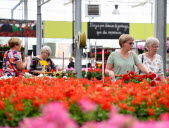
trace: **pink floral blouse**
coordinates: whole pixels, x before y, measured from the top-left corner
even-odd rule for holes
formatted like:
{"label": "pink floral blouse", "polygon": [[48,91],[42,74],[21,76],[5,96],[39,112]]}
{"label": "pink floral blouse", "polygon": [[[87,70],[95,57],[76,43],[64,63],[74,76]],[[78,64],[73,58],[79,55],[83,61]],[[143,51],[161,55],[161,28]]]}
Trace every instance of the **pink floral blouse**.
{"label": "pink floral blouse", "polygon": [[18,61],[22,61],[21,54],[20,52],[12,50],[8,50],[10,51],[6,51],[3,58],[3,73],[8,75],[9,76],[15,76],[16,74],[17,69],[16,66],[16,62]]}

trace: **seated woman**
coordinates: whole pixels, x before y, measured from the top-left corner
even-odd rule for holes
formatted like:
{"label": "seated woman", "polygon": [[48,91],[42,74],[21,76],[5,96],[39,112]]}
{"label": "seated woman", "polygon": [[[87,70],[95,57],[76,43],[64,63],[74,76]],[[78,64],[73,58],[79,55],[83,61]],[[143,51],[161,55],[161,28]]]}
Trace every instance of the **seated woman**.
{"label": "seated woman", "polygon": [[17,76],[21,75],[21,70],[25,69],[27,65],[27,58],[25,58],[25,62],[22,62],[21,54],[20,52],[21,48],[21,44],[22,42],[19,38],[13,37],[10,40],[9,38],[8,44],[10,48],[10,50],[9,50],[4,53],[3,64],[3,73],[9,76]]}
{"label": "seated woman", "polygon": [[73,57],[70,57],[69,59],[69,63],[68,68],[74,68],[74,66]]}
{"label": "seated woman", "polygon": [[[49,56],[51,53],[51,48],[48,46],[43,46],[41,49],[41,54],[36,56],[32,58],[29,71],[31,74],[36,75],[42,74],[46,72],[50,72],[52,70],[56,70],[56,66],[53,62],[49,57]],[[44,62],[45,60],[45,64],[47,61],[47,64],[44,70],[44,67],[41,62],[43,61]]]}

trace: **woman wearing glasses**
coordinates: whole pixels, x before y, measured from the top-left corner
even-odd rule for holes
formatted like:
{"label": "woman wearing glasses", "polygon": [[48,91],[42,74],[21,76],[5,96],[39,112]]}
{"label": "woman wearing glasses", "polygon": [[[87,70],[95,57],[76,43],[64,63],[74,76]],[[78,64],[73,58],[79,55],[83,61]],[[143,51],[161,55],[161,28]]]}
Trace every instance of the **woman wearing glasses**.
{"label": "woman wearing glasses", "polygon": [[141,61],[149,70],[149,71],[154,73],[158,76],[156,77],[160,77],[160,80],[163,81],[165,80],[164,76],[163,65],[162,57],[160,55],[156,54],[159,48],[159,44],[160,44],[158,39],[154,37],[151,37],[147,38],[145,45],[145,47],[147,51],[148,52],[138,55],[138,57]]}
{"label": "woman wearing glasses", "polygon": [[34,57],[33,57],[31,62],[29,71],[31,74],[36,75],[42,74],[46,72],[50,72],[52,70],[56,70],[56,66],[53,62],[49,57],[49,56],[51,53],[51,48],[48,46],[43,46],[41,49],[41,54]]}
{"label": "woman wearing glasses", "polygon": [[[135,65],[136,65],[138,69],[145,73],[149,73],[148,69],[144,66],[138,58],[137,54],[130,50],[133,48],[134,42],[133,44],[134,39],[133,37],[127,34],[122,34],[119,38],[119,43],[120,47],[121,47],[119,51],[112,52],[109,56],[107,62],[105,72],[107,74],[113,79],[115,78],[115,75],[120,75],[125,74],[129,71],[135,71]],[[116,79],[118,79],[117,77]]]}

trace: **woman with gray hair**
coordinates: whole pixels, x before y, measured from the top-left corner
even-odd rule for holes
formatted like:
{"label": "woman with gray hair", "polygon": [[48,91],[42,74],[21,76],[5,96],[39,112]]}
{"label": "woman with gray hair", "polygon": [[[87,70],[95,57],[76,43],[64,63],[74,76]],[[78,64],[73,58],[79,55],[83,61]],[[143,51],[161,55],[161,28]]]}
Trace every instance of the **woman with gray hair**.
{"label": "woman with gray hair", "polygon": [[53,62],[49,57],[51,53],[51,48],[48,46],[43,46],[41,49],[41,54],[34,57],[32,59],[30,66],[29,72],[34,75],[37,75],[42,74],[46,72],[50,72],[52,70],[56,70],[56,66]]}
{"label": "woman with gray hair", "polygon": [[156,77],[160,77],[160,80],[163,81],[165,80],[164,76],[163,65],[162,57],[160,55],[156,54],[160,46],[159,47],[160,43],[159,40],[157,38],[153,37],[148,37],[150,38],[147,38],[145,45],[146,51],[147,49],[147,52],[142,54],[138,55],[138,57],[144,65],[148,68],[150,72],[154,73],[158,76]]}

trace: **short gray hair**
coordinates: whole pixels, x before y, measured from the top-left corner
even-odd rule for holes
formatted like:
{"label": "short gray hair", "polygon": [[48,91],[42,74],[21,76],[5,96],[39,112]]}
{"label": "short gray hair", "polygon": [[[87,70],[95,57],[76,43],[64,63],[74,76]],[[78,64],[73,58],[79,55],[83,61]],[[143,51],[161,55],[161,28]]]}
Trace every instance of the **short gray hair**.
{"label": "short gray hair", "polygon": [[46,45],[41,48],[41,53],[45,51],[48,51],[50,55],[51,53],[52,52],[50,47]]}
{"label": "short gray hair", "polygon": [[154,37],[150,37],[146,39],[145,47],[150,46],[154,44],[158,44],[159,46],[159,42],[160,43],[158,39]]}

